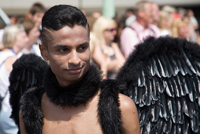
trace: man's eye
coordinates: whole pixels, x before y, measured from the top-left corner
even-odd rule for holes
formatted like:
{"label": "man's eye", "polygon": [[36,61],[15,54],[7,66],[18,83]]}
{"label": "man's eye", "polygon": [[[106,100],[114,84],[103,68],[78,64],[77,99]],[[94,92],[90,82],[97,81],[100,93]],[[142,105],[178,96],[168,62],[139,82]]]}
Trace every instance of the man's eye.
{"label": "man's eye", "polygon": [[65,48],[62,49],[59,49],[60,52],[64,52],[68,50]]}
{"label": "man's eye", "polygon": [[78,49],[82,51],[86,50],[87,49],[89,45],[82,45],[84,46],[80,46]]}
{"label": "man's eye", "polygon": [[87,47],[83,46],[78,49],[82,50],[87,49],[85,48]]}

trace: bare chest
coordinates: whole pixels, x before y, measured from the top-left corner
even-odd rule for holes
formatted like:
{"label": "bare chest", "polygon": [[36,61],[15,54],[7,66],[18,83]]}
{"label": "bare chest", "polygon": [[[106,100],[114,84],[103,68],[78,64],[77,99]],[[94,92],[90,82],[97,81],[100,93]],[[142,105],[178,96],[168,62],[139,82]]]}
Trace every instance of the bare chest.
{"label": "bare chest", "polygon": [[48,102],[46,103],[42,103],[42,110],[44,118],[43,121],[44,125],[43,126],[43,130],[42,134],[53,134],[57,133],[62,134],[101,134],[103,133],[102,130],[100,123],[98,119],[98,111],[97,113],[98,105],[98,101],[92,100],[89,105],[84,106],[84,105],[76,107],[69,107],[63,108],[56,106],[55,106]]}

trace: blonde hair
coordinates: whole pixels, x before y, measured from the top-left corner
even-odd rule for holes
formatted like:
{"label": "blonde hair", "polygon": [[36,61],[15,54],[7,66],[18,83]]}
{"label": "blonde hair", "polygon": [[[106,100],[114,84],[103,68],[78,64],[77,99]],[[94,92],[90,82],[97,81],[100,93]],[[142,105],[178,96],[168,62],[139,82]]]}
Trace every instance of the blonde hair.
{"label": "blonde hair", "polygon": [[14,42],[15,42],[18,32],[19,33],[23,31],[24,31],[24,29],[23,25],[19,24],[14,24],[16,25],[10,25],[5,27],[3,37],[3,41],[2,41],[5,47],[11,48],[12,47]]}
{"label": "blonde hair", "polygon": [[110,24],[114,24],[117,28],[117,26],[116,22],[112,19],[101,16],[101,17],[98,18],[95,22],[93,26],[92,34],[93,33],[95,37],[95,40],[92,41],[95,41],[91,43],[102,45],[100,44],[105,43],[104,34],[103,36],[104,29],[105,31],[108,27],[109,29]]}
{"label": "blonde hair", "polygon": [[161,10],[161,12],[175,13],[176,11],[176,9],[174,7],[170,6],[166,5],[168,6],[163,6]]}
{"label": "blonde hair", "polygon": [[161,10],[160,17],[160,19],[158,23],[158,27],[159,27],[161,31],[164,30],[168,30],[171,36],[172,34],[172,26],[175,19],[174,16],[175,11],[176,13],[176,9],[174,7],[170,6],[163,6]]}
{"label": "blonde hair", "polygon": [[179,37],[179,36],[178,32],[180,28],[185,26],[189,26],[189,20],[187,19],[182,19],[184,20],[180,19],[176,19],[173,24],[172,31],[172,36],[175,37]]}
{"label": "blonde hair", "polygon": [[[159,20],[158,27],[159,27],[161,31],[162,30],[166,29],[170,31],[171,34],[172,24],[174,20],[173,19],[174,19],[174,15],[175,11],[176,11],[174,7],[168,6],[164,6],[161,11],[160,18],[160,22]],[[171,21],[169,20],[172,19],[171,25],[170,27],[166,26],[166,22],[167,22]]]}

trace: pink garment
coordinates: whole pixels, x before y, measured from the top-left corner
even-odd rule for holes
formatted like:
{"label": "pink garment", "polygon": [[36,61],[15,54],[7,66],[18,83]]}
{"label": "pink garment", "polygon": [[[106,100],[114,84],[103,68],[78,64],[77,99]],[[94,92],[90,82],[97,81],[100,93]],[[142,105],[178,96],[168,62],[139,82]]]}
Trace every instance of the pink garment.
{"label": "pink garment", "polygon": [[145,28],[136,21],[131,25],[131,29],[130,27],[126,27],[122,32],[120,39],[121,46],[121,50],[125,57],[128,58],[128,57],[134,50],[136,45],[140,43],[142,43],[142,41],[146,38],[150,36],[159,37],[160,35],[160,31],[156,25],[154,25],[150,24],[147,28]]}

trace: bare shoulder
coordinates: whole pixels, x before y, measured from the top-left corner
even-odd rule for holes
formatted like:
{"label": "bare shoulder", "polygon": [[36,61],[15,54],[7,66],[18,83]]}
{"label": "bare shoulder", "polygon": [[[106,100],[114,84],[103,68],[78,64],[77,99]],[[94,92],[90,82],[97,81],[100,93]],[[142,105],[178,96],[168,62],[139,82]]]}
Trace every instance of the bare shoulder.
{"label": "bare shoulder", "polygon": [[13,65],[12,64],[17,60],[17,56],[12,56],[8,58],[5,62],[5,63]]}
{"label": "bare shoulder", "polygon": [[13,56],[9,57],[4,63],[6,68],[10,73],[12,69],[12,64],[17,60],[17,56]]}
{"label": "bare shoulder", "polygon": [[22,110],[20,110],[19,113],[19,122],[20,130],[21,134],[27,134],[26,130],[25,129],[24,123],[22,115]]}
{"label": "bare shoulder", "polygon": [[119,94],[120,108],[122,112],[122,109],[125,113],[128,109],[128,112],[130,110],[137,111],[137,109],[135,105],[135,104],[131,98],[122,94]]}
{"label": "bare shoulder", "polygon": [[119,99],[122,121],[122,125],[121,129],[123,134],[140,134],[140,128],[138,114],[137,109],[135,105],[135,104],[132,99],[124,95],[120,94],[119,95]]}

